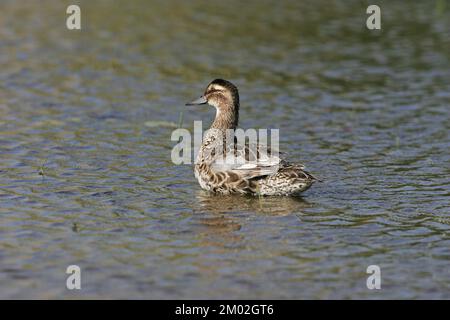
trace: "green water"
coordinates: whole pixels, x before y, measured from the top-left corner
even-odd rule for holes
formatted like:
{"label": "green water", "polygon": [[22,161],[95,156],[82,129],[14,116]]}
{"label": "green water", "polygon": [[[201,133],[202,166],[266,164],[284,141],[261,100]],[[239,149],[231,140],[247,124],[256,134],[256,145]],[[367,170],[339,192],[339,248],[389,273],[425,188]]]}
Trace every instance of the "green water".
{"label": "green water", "polygon": [[[1,1],[0,12],[0,298],[335,298],[339,299],[450,298],[450,3],[446,1],[377,1],[382,10],[382,31],[369,31],[365,26],[367,1],[146,1],[70,1],[81,6],[82,31],[67,31],[65,24],[67,2],[55,1]],[[194,120],[211,121],[215,110],[203,107],[186,110],[184,103],[200,95],[208,83],[217,76],[233,81],[241,91],[240,125],[244,128],[280,128],[281,151],[287,151],[291,160],[303,162],[311,172],[324,179],[299,198],[256,198],[213,196],[200,190],[190,166],[172,164],[170,156],[174,144],[169,138],[183,111],[183,127],[191,129]],[[66,267],[76,263],[82,270],[82,290],[66,290]],[[373,264],[381,266],[382,290],[368,290],[366,267]]]}

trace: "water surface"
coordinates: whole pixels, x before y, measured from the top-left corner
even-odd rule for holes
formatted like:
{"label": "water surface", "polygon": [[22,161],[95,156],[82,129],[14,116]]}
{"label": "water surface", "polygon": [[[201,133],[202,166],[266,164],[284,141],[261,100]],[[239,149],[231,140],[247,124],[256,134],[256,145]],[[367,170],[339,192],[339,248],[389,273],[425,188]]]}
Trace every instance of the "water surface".
{"label": "water surface", "polygon": [[[450,298],[450,61],[450,4],[444,0],[406,2],[378,1],[382,9],[382,31],[369,31],[365,27],[367,1],[284,1],[275,3],[268,1],[167,1],[154,3],[139,1],[78,1],[82,11],[82,31],[67,31],[64,1],[2,1],[0,13],[0,298],[280,298],[301,299]],[[254,198],[211,195],[200,190],[190,166],[173,164],[169,156],[175,143],[169,139],[183,112],[182,126],[191,130],[194,119],[210,123],[215,111],[206,107],[186,109],[184,103],[200,95],[209,81],[218,77],[231,80],[241,89],[241,128],[280,128],[281,149],[293,160],[303,162],[311,172],[324,179],[299,198]],[[78,264],[82,270],[82,290],[76,292],[65,289],[67,265]],[[382,290],[366,289],[366,267],[375,264],[382,268]]]}

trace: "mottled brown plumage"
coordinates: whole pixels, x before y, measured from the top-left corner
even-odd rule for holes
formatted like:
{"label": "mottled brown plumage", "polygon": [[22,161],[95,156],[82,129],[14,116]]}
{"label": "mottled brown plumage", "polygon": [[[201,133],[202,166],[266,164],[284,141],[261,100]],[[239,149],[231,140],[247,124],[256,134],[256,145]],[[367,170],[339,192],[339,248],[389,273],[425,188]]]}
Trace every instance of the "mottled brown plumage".
{"label": "mottled brown plumage", "polygon": [[195,163],[194,169],[195,175],[203,189],[222,194],[228,194],[235,193],[257,195],[293,195],[301,193],[310,187],[317,179],[306,171],[302,165],[289,163],[278,157],[278,153],[262,144],[252,145],[247,144],[239,145],[234,136],[229,134],[236,130],[238,124],[239,110],[239,96],[237,88],[227,80],[217,79],[209,84],[203,96],[187,105],[209,104],[216,108],[216,117],[204,138]]}

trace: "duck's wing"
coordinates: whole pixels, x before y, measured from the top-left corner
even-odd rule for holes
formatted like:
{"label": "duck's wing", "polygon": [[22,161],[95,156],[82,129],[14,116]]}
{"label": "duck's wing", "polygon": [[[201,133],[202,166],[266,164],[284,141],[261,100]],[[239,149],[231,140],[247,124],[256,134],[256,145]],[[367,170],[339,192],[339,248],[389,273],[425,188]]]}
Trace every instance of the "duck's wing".
{"label": "duck's wing", "polygon": [[228,147],[222,157],[217,157],[211,166],[214,171],[231,171],[246,179],[251,179],[274,174],[278,171],[279,167],[283,165],[283,161],[279,156],[278,151],[275,151],[262,144],[253,144],[239,145],[235,144]]}

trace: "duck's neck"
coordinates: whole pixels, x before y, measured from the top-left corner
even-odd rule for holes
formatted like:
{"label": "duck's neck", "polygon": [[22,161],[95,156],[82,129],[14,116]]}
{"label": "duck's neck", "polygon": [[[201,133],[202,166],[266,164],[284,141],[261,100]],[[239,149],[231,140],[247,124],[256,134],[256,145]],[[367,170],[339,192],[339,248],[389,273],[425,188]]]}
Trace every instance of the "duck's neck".
{"label": "duck's neck", "polygon": [[239,112],[239,103],[231,104],[219,107],[221,108],[216,108],[216,116],[211,126],[211,129],[225,130],[230,129],[235,130],[238,124]]}

